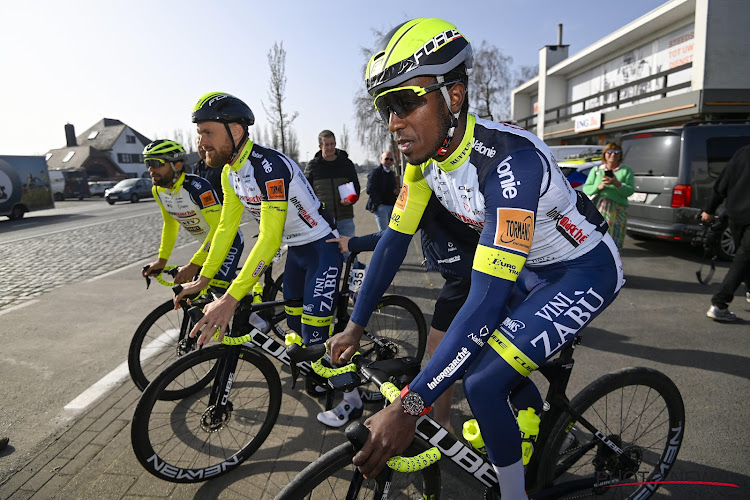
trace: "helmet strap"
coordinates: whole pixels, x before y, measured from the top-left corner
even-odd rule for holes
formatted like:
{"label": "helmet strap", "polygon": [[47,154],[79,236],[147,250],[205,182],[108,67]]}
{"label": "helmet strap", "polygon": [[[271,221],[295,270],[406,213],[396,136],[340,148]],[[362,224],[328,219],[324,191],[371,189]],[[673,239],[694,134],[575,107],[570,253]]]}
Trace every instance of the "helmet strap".
{"label": "helmet strap", "polygon": [[[445,86],[441,86],[440,91],[444,98],[449,111],[453,116],[450,127],[447,132],[446,137],[437,152],[437,156],[444,156],[447,154],[449,146],[452,140],[455,130],[459,123],[458,119],[460,114],[460,110],[456,113],[452,113],[450,97]],[[436,77],[438,84],[443,84],[445,80],[444,75],[437,75]]]}
{"label": "helmet strap", "polygon": [[244,130],[243,135],[239,142],[235,144],[231,130],[228,123],[224,122],[225,127],[231,142],[232,142],[232,155],[228,163],[232,163],[235,159],[240,151],[240,147],[245,141],[249,136],[247,129]]}

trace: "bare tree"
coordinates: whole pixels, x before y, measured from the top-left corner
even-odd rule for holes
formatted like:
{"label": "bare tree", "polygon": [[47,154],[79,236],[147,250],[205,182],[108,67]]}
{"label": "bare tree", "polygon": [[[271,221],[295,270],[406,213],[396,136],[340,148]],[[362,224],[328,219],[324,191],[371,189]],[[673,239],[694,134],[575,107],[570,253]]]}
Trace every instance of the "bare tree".
{"label": "bare tree", "polygon": [[507,119],[510,114],[510,94],[514,82],[512,65],[512,57],[506,56],[494,45],[489,45],[486,41],[482,41],[481,45],[474,53],[473,69],[469,72],[469,95],[472,111],[481,117],[491,119]]}
{"label": "bare tree", "polygon": [[344,123],[342,127],[342,131],[340,139],[340,149],[347,151],[349,150],[349,133],[345,123]]}
{"label": "bare tree", "polygon": [[180,129],[174,129],[172,136],[173,136],[175,141],[179,143],[184,147],[186,152],[189,153],[195,152],[195,142],[196,134],[194,130]]}
{"label": "bare tree", "polygon": [[538,65],[534,66],[521,66],[518,71],[515,86],[517,87],[539,75]]}
{"label": "bare tree", "polygon": [[283,42],[279,43],[275,42],[267,57],[271,74],[269,84],[269,89],[268,96],[270,100],[270,111],[263,102],[263,106],[274,130],[279,138],[279,144],[275,148],[279,149],[285,154],[289,154],[287,141],[291,135],[291,125],[298,115],[297,111],[291,114],[286,112],[284,107],[286,79],[285,72],[285,63],[286,53],[283,47]]}

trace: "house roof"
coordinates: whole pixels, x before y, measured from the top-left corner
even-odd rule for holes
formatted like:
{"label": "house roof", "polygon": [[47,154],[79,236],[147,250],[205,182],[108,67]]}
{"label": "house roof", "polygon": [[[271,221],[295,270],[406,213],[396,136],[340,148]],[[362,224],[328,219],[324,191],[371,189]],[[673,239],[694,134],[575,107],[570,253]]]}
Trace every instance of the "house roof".
{"label": "house roof", "polygon": [[[46,155],[51,155],[47,160],[48,168],[54,170],[58,169],[67,170],[73,170],[80,169],[92,153],[91,147],[87,146],[78,146],[76,147],[68,147],[50,150]],[[62,161],[69,157],[67,161]]]}
{"label": "house roof", "polygon": [[104,118],[91,127],[78,135],[76,139],[79,146],[90,146],[99,150],[111,150],[114,144],[127,126],[130,129],[144,146],[152,141],[147,137],[116,119]]}

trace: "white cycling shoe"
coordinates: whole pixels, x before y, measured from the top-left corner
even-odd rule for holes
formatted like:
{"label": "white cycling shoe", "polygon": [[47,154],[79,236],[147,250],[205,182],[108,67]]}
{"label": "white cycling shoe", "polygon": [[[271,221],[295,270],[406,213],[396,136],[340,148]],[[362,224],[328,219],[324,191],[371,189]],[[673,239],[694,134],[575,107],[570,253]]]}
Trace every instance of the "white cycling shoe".
{"label": "white cycling shoe", "polygon": [[325,425],[334,428],[339,428],[351,421],[361,417],[363,413],[363,405],[358,408],[351,403],[344,399],[335,407],[331,410],[320,412],[317,416],[318,420]]}

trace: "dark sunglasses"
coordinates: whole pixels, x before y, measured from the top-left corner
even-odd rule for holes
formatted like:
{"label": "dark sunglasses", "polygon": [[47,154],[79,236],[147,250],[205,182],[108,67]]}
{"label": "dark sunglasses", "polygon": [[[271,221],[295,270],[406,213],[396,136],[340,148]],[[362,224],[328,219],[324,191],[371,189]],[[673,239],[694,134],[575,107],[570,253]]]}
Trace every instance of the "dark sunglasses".
{"label": "dark sunglasses", "polygon": [[622,152],[619,150],[610,150],[606,151],[606,154],[619,154]]}
{"label": "dark sunglasses", "polygon": [[386,157],[385,156],[384,161],[394,161],[394,159],[390,157]]}
{"label": "dark sunglasses", "polygon": [[410,86],[398,87],[390,89],[376,96],[374,103],[377,110],[382,120],[387,123],[389,121],[391,112],[395,113],[399,118],[404,118],[426,103],[425,95],[446,86],[457,83],[461,80],[454,80],[449,82],[437,83],[428,87]]}
{"label": "dark sunglasses", "polygon": [[150,159],[145,159],[144,162],[146,164],[147,168],[154,168],[154,169],[162,167],[166,162],[162,159],[158,158],[152,158]]}

